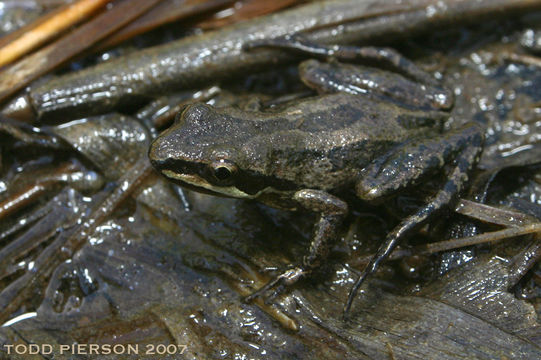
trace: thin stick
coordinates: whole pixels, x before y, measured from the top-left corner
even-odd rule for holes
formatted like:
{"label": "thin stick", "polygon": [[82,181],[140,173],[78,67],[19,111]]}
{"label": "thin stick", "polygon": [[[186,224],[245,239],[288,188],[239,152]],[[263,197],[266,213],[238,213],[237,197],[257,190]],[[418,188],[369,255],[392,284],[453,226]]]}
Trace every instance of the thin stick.
{"label": "thin stick", "polygon": [[105,37],[141,15],[162,0],[130,0],[121,2],[110,10],[98,16],[93,20],[79,27],[75,31],[16,63],[0,73],[0,103],[7,98],[41,75],[50,71],[73,57]]}
{"label": "thin stick", "polygon": [[245,20],[269,14],[288,7],[305,2],[305,0],[276,0],[272,1],[252,0],[248,0],[241,3],[241,7],[234,6],[222,12],[218,13],[213,17],[201,21],[197,23],[198,27],[206,30],[215,29],[231,24]]}
{"label": "thin stick", "polygon": [[515,227],[537,222],[537,219],[524,213],[508,209],[504,209],[485,204],[479,203],[465,199],[461,199],[455,208],[455,212],[460,214],[486,222],[500,225],[508,227],[509,226]]}
{"label": "thin stick", "polygon": [[93,52],[112,47],[121,42],[165,24],[180,20],[187,19],[222,8],[234,2],[236,0],[187,0],[181,6],[174,0],[166,0],[156,6],[133,22],[129,24],[98,44],[98,47],[93,49]]}
{"label": "thin stick", "polygon": [[508,228],[501,230],[458,239],[438,242],[427,244],[419,247],[420,252],[413,252],[416,254],[430,254],[443,251],[490,242],[498,241],[504,239],[528,234],[541,232],[541,223],[534,223],[523,226]]}
{"label": "thin stick", "polygon": [[50,191],[52,186],[54,186],[54,182],[50,181],[34,184],[13,195],[9,198],[1,202],[0,203],[0,219],[3,219],[22,208],[29,205],[33,203],[40,197]]}
{"label": "thin stick", "polygon": [[16,60],[54,37],[59,33],[79,22],[87,18],[99,9],[112,0],[79,0],[78,2],[67,5],[48,18],[48,19],[37,26],[31,24],[21,29],[19,37],[0,48],[0,67],[8,64]]}
{"label": "thin stick", "polygon": [[[512,227],[497,231],[485,233],[469,237],[442,241],[414,247],[410,249],[398,249],[392,252],[388,259],[389,260],[394,260],[413,255],[427,255],[439,252],[453,250],[469,246],[498,241],[509,238],[530,234],[541,233],[541,223],[538,222],[518,227]],[[352,265],[367,264],[375,254],[370,254],[362,257]]]}
{"label": "thin stick", "polygon": [[501,54],[501,58],[504,60],[517,62],[521,63],[525,65],[532,65],[537,67],[541,67],[541,59],[538,57],[529,55],[513,53],[507,53],[509,52]]}

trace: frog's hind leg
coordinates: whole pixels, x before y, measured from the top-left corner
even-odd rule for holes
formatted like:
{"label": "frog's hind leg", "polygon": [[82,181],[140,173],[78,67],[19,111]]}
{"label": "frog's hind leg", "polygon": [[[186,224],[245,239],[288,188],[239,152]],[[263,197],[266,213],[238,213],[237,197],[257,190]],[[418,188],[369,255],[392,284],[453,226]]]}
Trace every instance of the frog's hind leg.
{"label": "frog's hind leg", "polygon": [[368,63],[374,66],[368,68],[357,64],[345,64],[334,61],[322,63],[314,59],[303,61],[299,67],[299,76],[306,85],[320,93],[327,93],[342,92],[367,96],[371,95],[388,98],[411,109],[438,110],[449,110],[454,104],[454,94],[447,89],[441,88],[433,77],[419,68],[412,62],[394,50],[389,48],[342,46],[338,45],[330,46],[316,44],[299,35],[292,35],[278,38],[257,41],[246,44],[245,48],[267,47],[280,48],[301,53],[317,58],[330,58],[349,62]]}
{"label": "frog's hind leg", "polygon": [[353,62],[370,63],[377,67],[385,68],[403,75],[414,80],[422,82],[429,85],[438,86],[437,81],[427,73],[419,68],[412,62],[395,50],[391,48],[375,47],[360,47],[340,45],[326,45],[314,43],[302,35],[296,34],[274,38],[255,41],[245,44],[244,48],[248,50],[253,48],[264,47],[280,48],[290,50],[313,57],[320,58],[332,58],[349,62]]}
{"label": "frog's hind leg", "polygon": [[[440,136],[429,140],[425,138],[417,139],[409,139],[407,143],[402,145],[389,154],[376,160],[363,170],[355,189],[358,197],[366,201],[371,201],[391,196],[410,186],[420,182],[428,175],[440,170],[448,163],[454,160],[460,165],[459,160],[465,156],[470,148],[475,150],[476,154],[480,151],[483,139],[480,127],[475,123],[468,123],[461,128],[444,134]],[[461,176],[467,178],[467,168]],[[476,164],[472,160],[470,166]],[[416,123],[410,126],[417,126]]]}
{"label": "frog's hind leg", "polygon": [[[442,189],[424,206],[415,213],[402,221],[387,237],[367,266],[360,275],[350,291],[344,310],[345,318],[351,307],[354,298],[367,276],[375,272],[381,262],[385,260],[396,246],[402,237],[424,221],[436,211],[450,203],[463,188],[468,179],[468,174],[478,160],[482,147],[483,137],[479,127],[474,124],[465,126],[460,132],[448,135],[447,141],[439,140],[439,146],[446,150],[434,153],[430,142],[421,148],[417,147],[417,154],[411,158],[411,148],[407,147],[393,157],[385,159],[384,164],[374,163],[373,169],[369,169],[369,181],[363,180],[364,184],[356,184],[359,197],[385,196],[405,186],[410,182],[428,171],[442,166],[446,157],[454,156],[455,165]],[[365,187],[369,183],[375,189],[373,193]],[[432,145],[438,144],[437,139]]]}
{"label": "frog's hind leg", "polygon": [[337,238],[337,234],[343,220],[347,214],[348,210],[347,204],[340,199],[324,191],[308,189],[303,189],[295,193],[293,198],[299,205],[307,210],[313,211],[320,214],[318,221],[314,227],[313,234],[308,254],[303,257],[301,264],[293,265],[255,292],[244,299],[248,303],[257,297],[261,296],[271,289],[275,289],[272,297],[276,295],[279,291],[279,286],[286,286],[291,285],[320,266],[323,261],[327,258],[331,242]]}

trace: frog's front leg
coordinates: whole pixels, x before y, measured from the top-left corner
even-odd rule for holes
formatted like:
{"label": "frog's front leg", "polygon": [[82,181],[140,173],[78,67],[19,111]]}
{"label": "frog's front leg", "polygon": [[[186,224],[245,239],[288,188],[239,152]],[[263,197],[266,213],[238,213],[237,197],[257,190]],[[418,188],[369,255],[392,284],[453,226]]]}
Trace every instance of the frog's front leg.
{"label": "frog's front leg", "polygon": [[338,45],[324,45],[315,43],[303,36],[298,34],[293,34],[272,39],[268,39],[247,43],[244,49],[249,49],[261,47],[266,47],[281,48],[294,51],[314,57],[319,58],[332,58],[349,62],[360,62],[372,64],[377,67],[382,67],[401,74],[414,80],[430,85],[437,86],[437,81],[427,73],[419,68],[412,62],[392,48],[374,47],[367,46],[361,47]]}
{"label": "frog's front leg", "polygon": [[346,203],[340,199],[324,191],[308,189],[303,189],[295,193],[293,198],[302,208],[319,213],[319,218],[314,227],[313,234],[308,254],[304,256],[301,263],[297,265],[293,265],[251,295],[245,298],[247,302],[251,301],[255,298],[262,295],[271,289],[283,285],[287,286],[292,284],[319,267],[323,261],[327,258],[331,242],[337,238],[338,231],[344,219],[348,212],[348,208]]}
{"label": "frog's front leg", "polygon": [[392,194],[411,184],[424,175],[428,174],[434,170],[442,168],[446,162],[454,161],[454,167],[449,175],[445,184],[428,203],[412,215],[403,220],[387,237],[367,266],[360,275],[350,291],[344,310],[344,316],[348,313],[356,294],[367,276],[375,272],[381,262],[387,258],[396,246],[399,240],[424,221],[435,212],[450,203],[463,188],[468,179],[469,173],[479,159],[482,150],[483,136],[481,130],[476,124],[471,123],[456,131],[443,135],[442,138],[424,142],[419,144],[409,144],[387,157],[376,161],[367,168],[362,180],[358,182],[356,189],[357,195],[364,200],[371,200]]}

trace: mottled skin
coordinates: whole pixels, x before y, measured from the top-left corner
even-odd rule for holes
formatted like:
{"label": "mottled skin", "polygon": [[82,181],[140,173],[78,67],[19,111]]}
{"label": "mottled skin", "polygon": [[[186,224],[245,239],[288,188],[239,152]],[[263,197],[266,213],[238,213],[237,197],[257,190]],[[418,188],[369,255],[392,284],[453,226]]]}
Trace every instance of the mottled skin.
{"label": "mottled skin", "polygon": [[[348,211],[348,204],[340,198],[344,192],[353,190],[360,199],[370,201],[393,195],[422,180],[424,175],[440,170],[447,164],[454,165],[440,191],[423,207],[406,219],[387,236],[376,255],[354,285],[345,308],[346,314],[357,291],[367,275],[375,271],[404,235],[454,198],[460,192],[481,151],[483,137],[479,128],[472,123],[456,131],[441,133],[441,123],[452,104],[451,94],[434,85],[434,81],[409,62],[390,50],[368,49],[379,58],[383,52],[403,75],[336,63],[328,64],[310,60],[300,65],[300,76],[306,84],[324,94],[301,100],[287,108],[272,112],[251,112],[232,107],[216,109],[206,104],[195,104],[187,107],[173,126],[158,137],[152,145],[149,154],[152,164],[166,176],[190,187],[228,196],[257,199],[271,206],[293,210],[308,210],[319,214],[309,250],[300,263],[289,268],[247,299],[251,299],[281,285],[291,284],[314,270],[326,259],[331,241],[336,239],[341,224]],[[298,39],[285,39],[288,41],[269,45],[289,47],[319,55],[330,49],[332,57],[363,53],[355,48],[317,48]]]}

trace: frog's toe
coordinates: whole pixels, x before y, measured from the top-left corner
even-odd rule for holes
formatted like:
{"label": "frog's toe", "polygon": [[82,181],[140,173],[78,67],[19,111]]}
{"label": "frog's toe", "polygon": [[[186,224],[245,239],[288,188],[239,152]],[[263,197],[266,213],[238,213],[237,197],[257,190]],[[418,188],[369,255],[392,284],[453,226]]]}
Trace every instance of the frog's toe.
{"label": "frog's toe", "polygon": [[295,267],[285,271],[281,274],[277,276],[266,284],[261,288],[250,295],[244,298],[244,302],[248,303],[259,297],[263,297],[269,290],[273,289],[273,291],[269,298],[274,298],[282,292],[284,288],[297,282],[297,281],[308,273],[300,267]]}
{"label": "frog's toe", "polygon": [[255,48],[259,48],[263,47],[268,48],[286,48],[293,47],[296,43],[295,39],[297,38],[293,35],[284,35],[286,36],[275,37],[277,38],[255,40],[247,42],[243,45],[243,50],[251,50]]}
{"label": "frog's toe", "polygon": [[368,202],[377,200],[382,198],[386,193],[381,185],[375,181],[370,181],[367,179],[363,181],[359,181],[356,185],[356,193],[359,198],[363,200]]}

